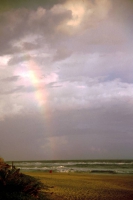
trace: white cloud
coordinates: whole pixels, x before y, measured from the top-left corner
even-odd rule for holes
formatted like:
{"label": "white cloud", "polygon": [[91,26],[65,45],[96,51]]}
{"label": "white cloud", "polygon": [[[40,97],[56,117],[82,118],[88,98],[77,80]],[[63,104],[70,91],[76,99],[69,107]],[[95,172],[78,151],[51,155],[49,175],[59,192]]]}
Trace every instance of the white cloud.
{"label": "white cloud", "polygon": [[5,69],[5,66],[6,68],[9,60],[10,60],[10,56],[8,55],[3,55],[5,56],[0,56],[0,69]]}
{"label": "white cloud", "polygon": [[93,82],[93,85],[92,82],[92,78],[90,84],[91,85],[84,83],[86,82],[68,82],[62,83],[61,87],[51,89],[49,103],[52,108],[56,110],[79,110],[87,108],[88,109],[104,107],[105,104],[111,104],[111,102],[115,102],[117,105],[121,101],[125,102],[125,99],[131,99],[133,96],[133,86],[132,84],[124,83],[117,79],[112,81],[98,82]]}
{"label": "white cloud", "polygon": [[56,10],[56,13],[62,10],[66,10],[70,11],[71,15],[70,16],[66,21],[62,21],[58,27],[58,31],[69,34],[79,34],[79,32],[83,32],[87,27],[96,27],[99,22],[99,21],[103,20],[107,17],[109,12],[111,8],[111,2],[108,0],[104,0],[96,1],[93,3],[90,1],[85,0],[83,1],[77,0],[79,1],[74,0],[70,1],[68,0],[61,6],[60,4],[55,6],[53,10]]}

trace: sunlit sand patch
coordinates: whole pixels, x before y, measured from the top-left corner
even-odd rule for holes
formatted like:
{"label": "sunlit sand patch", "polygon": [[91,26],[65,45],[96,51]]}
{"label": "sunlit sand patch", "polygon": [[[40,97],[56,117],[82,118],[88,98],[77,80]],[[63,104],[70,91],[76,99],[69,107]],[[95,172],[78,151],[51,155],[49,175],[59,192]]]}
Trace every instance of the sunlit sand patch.
{"label": "sunlit sand patch", "polygon": [[52,173],[34,172],[29,174],[38,178],[45,184],[50,187],[49,188],[48,194],[50,195],[50,200],[64,200],[68,199],[73,200],[99,200],[97,199],[104,200],[116,200],[114,199],[123,200],[132,200],[133,198],[133,182],[132,175],[111,175],[107,174],[105,175],[97,174],[99,175],[94,175],[87,173]]}

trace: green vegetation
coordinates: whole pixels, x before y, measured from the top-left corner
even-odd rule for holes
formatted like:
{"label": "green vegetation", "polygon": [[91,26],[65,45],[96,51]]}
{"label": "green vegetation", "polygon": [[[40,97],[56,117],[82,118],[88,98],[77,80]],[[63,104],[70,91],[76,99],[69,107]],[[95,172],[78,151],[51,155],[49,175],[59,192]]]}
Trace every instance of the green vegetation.
{"label": "green vegetation", "polygon": [[11,166],[7,164],[2,160],[4,159],[0,159],[0,200],[34,200],[38,199],[39,200],[46,200],[46,192],[43,191],[48,189],[48,187],[47,187],[37,179],[31,176],[20,173],[20,169],[17,169],[13,166]]}

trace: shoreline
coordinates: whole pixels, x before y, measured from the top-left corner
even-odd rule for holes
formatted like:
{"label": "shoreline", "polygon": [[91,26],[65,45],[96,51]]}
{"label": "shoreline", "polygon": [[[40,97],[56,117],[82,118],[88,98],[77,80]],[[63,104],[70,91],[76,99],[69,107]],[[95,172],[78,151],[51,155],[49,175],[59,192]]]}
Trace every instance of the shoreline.
{"label": "shoreline", "polygon": [[42,161],[36,160],[38,161],[26,161],[12,162],[8,163],[11,164],[13,163],[15,167],[20,168],[21,171],[24,172],[41,172],[47,172],[50,170],[54,171],[55,172],[59,172],[63,173],[63,172],[67,173],[71,172],[84,173],[99,173],[119,174],[133,174],[133,160],[52,160],[50,161],[46,160]]}
{"label": "shoreline", "polygon": [[114,199],[121,200],[132,200],[133,198],[133,175],[131,174],[110,174],[88,173],[77,173],[73,172],[65,173],[59,173],[55,172],[51,173],[47,172],[25,172],[25,174],[39,178],[41,182],[45,185],[49,187],[49,191],[48,189],[47,194],[48,195],[50,200],[61,200],[59,199],[66,200],[68,199],[73,200],[116,200]]}

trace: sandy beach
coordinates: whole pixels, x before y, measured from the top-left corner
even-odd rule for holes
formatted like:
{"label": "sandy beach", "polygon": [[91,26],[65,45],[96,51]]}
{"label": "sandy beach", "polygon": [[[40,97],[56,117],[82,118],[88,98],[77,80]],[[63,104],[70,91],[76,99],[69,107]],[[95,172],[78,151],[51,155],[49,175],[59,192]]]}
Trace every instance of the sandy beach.
{"label": "sandy beach", "polygon": [[63,173],[35,172],[31,172],[27,174],[30,175],[40,179],[43,183],[49,187],[48,192],[47,190],[48,198],[48,199],[53,200],[133,200],[133,175],[128,175],[104,174],[100,174],[78,173]]}

